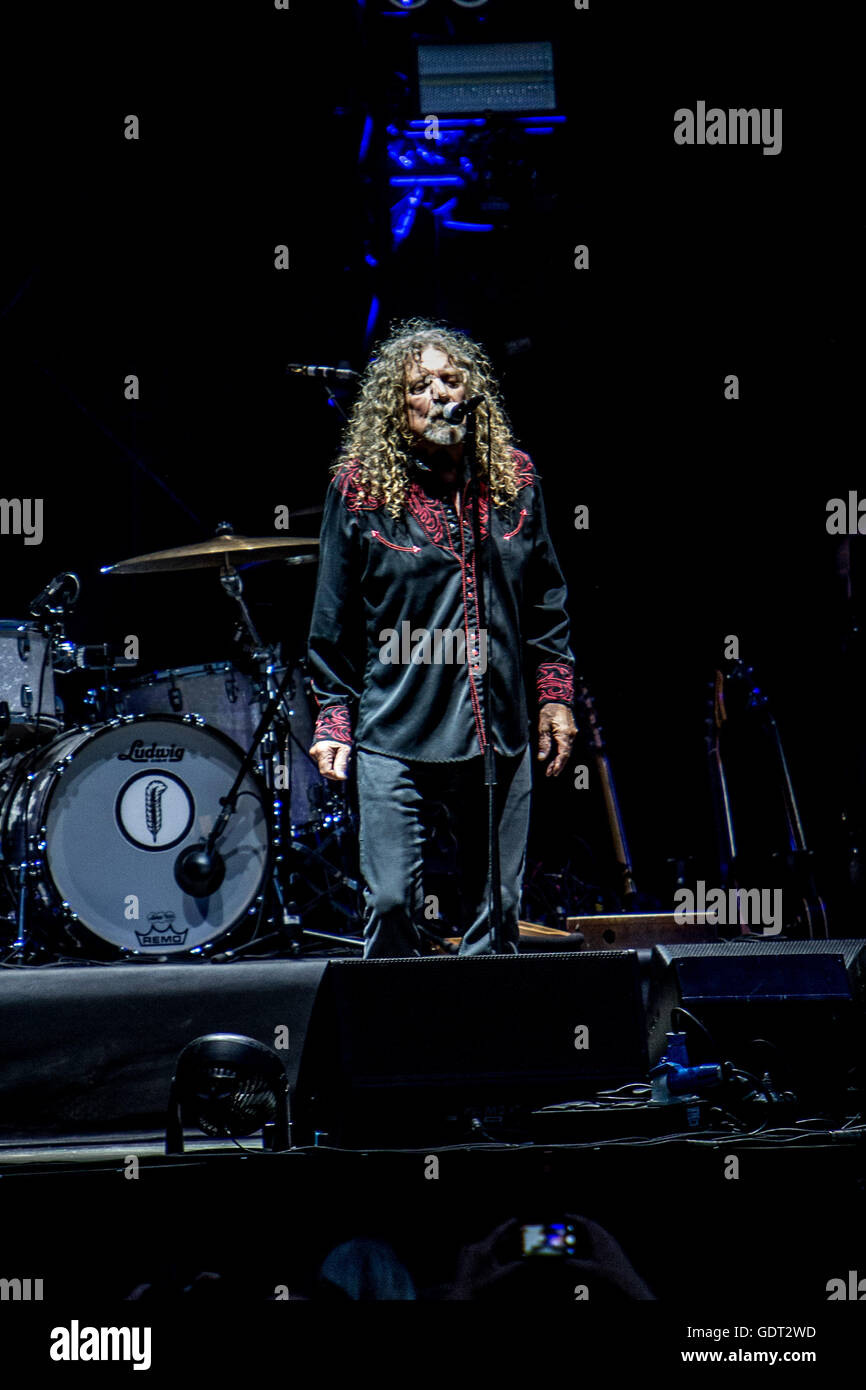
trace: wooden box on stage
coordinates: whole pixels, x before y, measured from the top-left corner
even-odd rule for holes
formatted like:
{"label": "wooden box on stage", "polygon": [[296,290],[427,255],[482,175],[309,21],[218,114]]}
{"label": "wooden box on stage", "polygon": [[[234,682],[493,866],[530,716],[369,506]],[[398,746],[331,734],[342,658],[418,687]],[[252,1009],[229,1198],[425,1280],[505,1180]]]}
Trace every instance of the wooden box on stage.
{"label": "wooden box on stage", "polygon": [[625,914],[572,917],[567,919],[567,932],[562,933],[555,929],[520,921],[521,942],[532,940],[537,934],[552,940],[558,936],[571,938],[578,932],[584,939],[584,949],[595,950],[624,949],[648,949],[657,944],[710,943],[718,939],[717,925],[701,913],[681,914],[686,920],[681,923],[677,922],[675,913],[653,913],[649,914]]}

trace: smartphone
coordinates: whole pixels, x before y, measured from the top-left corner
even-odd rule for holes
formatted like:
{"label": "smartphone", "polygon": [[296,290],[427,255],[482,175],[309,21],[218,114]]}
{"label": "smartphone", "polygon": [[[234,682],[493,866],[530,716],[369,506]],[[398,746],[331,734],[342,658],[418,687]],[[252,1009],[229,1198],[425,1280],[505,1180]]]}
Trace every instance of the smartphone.
{"label": "smartphone", "polygon": [[577,1238],[574,1226],[563,1222],[525,1224],[520,1227],[521,1255],[525,1257],[534,1256],[555,1256],[566,1257],[575,1253]]}

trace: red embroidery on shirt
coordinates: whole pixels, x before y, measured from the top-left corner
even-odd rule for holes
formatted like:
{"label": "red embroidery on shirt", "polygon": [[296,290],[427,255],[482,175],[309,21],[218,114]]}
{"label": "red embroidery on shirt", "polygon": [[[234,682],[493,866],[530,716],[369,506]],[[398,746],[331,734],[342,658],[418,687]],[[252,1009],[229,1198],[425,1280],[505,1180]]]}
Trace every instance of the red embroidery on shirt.
{"label": "red embroidery on shirt", "polygon": [[520,517],[517,526],[511,531],[504,534],[503,539],[508,540],[516,536],[522,527],[525,518],[527,514],[527,510],[525,508],[520,511]]}
{"label": "red embroidery on shirt", "polygon": [[489,527],[489,511],[488,498],[486,485],[482,480],[479,502],[480,534],[482,540],[486,539]]}
{"label": "red embroidery on shirt", "polygon": [[[489,527],[489,505],[488,500],[489,494],[486,482],[483,478],[480,483],[479,518],[481,540],[487,539]],[[467,483],[463,491],[463,513],[474,537],[474,528],[472,512],[473,500],[469,495],[471,484]]]}
{"label": "red embroidery on shirt", "polygon": [[350,744],[353,742],[348,707],[344,705],[336,705],[322,711],[317,718],[314,731],[314,741],[337,741]]}
{"label": "red embroidery on shirt", "polygon": [[350,464],[336,475],[336,484],[344,498],[348,510],[353,512],[379,509],[384,504],[383,500],[372,496],[359,483],[360,465],[356,464]]}
{"label": "red embroidery on shirt", "polygon": [[420,553],[420,546],[402,546],[395,544],[388,540],[377,530],[373,530],[370,534],[374,538],[386,546],[394,550],[407,552],[415,554]]}
{"label": "red embroidery on shirt", "polygon": [[447,541],[448,529],[443,517],[433,500],[428,497],[417,482],[411,482],[408,488],[406,501],[409,512],[414,516],[434,544],[441,546]]}
{"label": "red embroidery on shirt", "polygon": [[515,475],[517,482],[518,490],[534,483],[534,469],[529,456],[521,451],[514,449],[512,451]]}
{"label": "red embroidery on shirt", "polygon": [[[462,561],[461,565],[464,608],[464,619],[465,647],[470,696],[476,728],[476,732],[481,750],[484,751],[487,741],[484,723],[481,698],[475,684],[475,668],[471,658],[471,642],[468,618],[467,566],[462,528],[461,529],[461,545]],[[475,610],[477,615],[477,579],[475,569],[475,559],[474,552],[469,561],[475,599]],[[478,634],[476,629],[476,640],[478,640]]]}
{"label": "red embroidery on shirt", "polygon": [[574,672],[570,665],[563,663],[543,663],[538,667],[536,680],[539,703],[572,703],[574,698]]}

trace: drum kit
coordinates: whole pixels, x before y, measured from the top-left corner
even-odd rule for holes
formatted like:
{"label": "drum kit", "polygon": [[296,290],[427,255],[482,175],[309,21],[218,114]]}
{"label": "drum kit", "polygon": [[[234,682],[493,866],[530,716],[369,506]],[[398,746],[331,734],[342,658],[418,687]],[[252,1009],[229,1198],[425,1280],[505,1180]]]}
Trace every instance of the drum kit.
{"label": "drum kit", "polygon": [[[27,621],[0,621],[0,929],[3,963],[26,965],[77,961],[230,960],[242,955],[299,955],[305,938],[340,947],[360,946],[360,886],[354,874],[355,827],[344,789],[324,780],[307,752],[313,741],[314,703],[303,665],[281,662],[276,648],[262,643],[245,600],[237,565],[267,559],[311,562],[317,538],[242,537],[223,523],[212,540],[134,557],[103,569],[103,575],[147,574],[207,567],[219,568],[220,584],[239,607],[245,652],[238,658],[129,676],[130,661],[105,646],[83,647],[66,641],[65,620],[81,592],[77,575],[62,574],[35,600]],[[79,670],[101,672],[101,681],[83,697],[88,722],[68,720],[57,688],[68,673]],[[327,903],[326,930],[312,930],[306,917]],[[346,930],[331,930],[335,911]]]}

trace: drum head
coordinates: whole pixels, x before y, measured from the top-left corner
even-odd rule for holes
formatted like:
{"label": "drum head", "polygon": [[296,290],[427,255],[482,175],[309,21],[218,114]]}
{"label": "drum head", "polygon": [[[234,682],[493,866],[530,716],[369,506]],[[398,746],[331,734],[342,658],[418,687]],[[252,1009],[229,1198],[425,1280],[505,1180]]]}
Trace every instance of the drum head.
{"label": "drum head", "polygon": [[245,778],[234,813],[217,847],[225,862],[225,877],[217,892],[199,899],[182,891],[174,877],[175,862],[182,850],[203,840],[212,828],[242,761],[240,750],[221,733],[182,718],[141,716],[99,728],[81,738],[59,771],[46,803],[43,831],[47,869],[59,896],[86,928],[120,949],[158,955],[190,951],[208,944],[239,922],[262,890],[268,866],[269,838],[261,784],[251,774]]}

